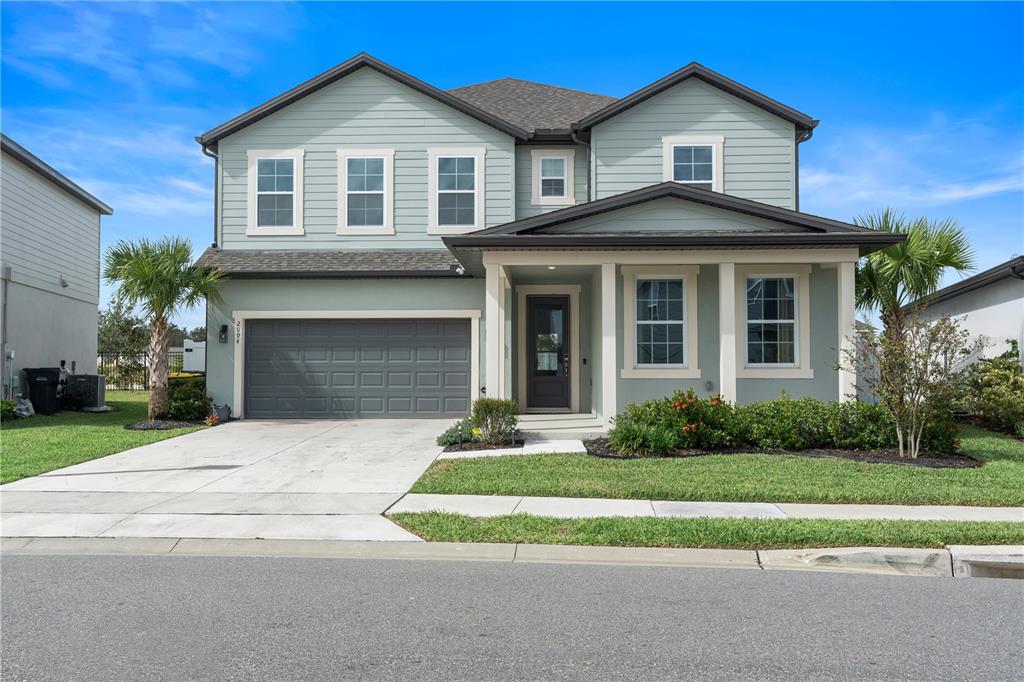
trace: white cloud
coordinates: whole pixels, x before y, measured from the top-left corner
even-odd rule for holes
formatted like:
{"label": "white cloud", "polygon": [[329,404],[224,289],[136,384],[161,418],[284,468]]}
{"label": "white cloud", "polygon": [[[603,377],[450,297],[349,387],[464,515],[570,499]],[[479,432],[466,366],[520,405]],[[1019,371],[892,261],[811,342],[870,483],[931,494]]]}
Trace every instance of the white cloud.
{"label": "white cloud", "polygon": [[934,114],[919,125],[901,129],[856,128],[843,130],[823,140],[821,134],[809,145],[824,143],[823,148],[802,148],[801,205],[806,210],[837,214],[872,210],[885,206],[918,209],[1024,191],[1024,149],[1019,131],[1001,131],[985,123],[981,116],[956,120],[940,114]]}

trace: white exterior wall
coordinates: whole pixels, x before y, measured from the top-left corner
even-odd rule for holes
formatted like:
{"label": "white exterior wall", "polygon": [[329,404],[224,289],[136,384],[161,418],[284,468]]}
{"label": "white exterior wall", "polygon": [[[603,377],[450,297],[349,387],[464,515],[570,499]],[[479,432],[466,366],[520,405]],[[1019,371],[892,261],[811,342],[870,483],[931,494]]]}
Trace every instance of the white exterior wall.
{"label": "white exterior wall", "polygon": [[994,357],[1006,351],[1009,347],[1006,339],[1016,339],[1019,348],[1024,349],[1024,281],[1010,277],[928,306],[921,315],[929,319],[936,319],[943,315],[949,315],[959,320],[973,337],[984,337],[987,344],[982,355],[986,357]]}

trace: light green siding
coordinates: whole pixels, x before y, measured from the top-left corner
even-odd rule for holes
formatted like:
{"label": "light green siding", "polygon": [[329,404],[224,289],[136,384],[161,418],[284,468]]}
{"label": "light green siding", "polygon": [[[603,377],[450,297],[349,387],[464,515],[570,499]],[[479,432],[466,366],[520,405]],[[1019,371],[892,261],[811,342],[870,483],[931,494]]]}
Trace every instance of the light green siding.
{"label": "light green siding", "polygon": [[[532,149],[556,149],[556,147],[535,147],[524,145],[516,146],[515,195],[515,220],[525,218],[556,210],[565,206],[548,206],[532,204],[532,189],[534,181],[532,163]],[[582,204],[588,201],[587,187],[588,165],[587,148],[582,146],[570,147],[575,150],[574,165],[574,181],[575,203]]]}
{"label": "light green siding", "polygon": [[538,230],[541,233],[557,234],[576,233],[615,233],[703,231],[750,232],[783,230],[790,232],[799,230],[799,228],[760,218],[671,197],[656,200]]}
{"label": "light green siding", "polygon": [[[512,137],[370,69],[363,68],[220,141],[222,196],[221,244],[228,249],[269,249],[440,248],[440,237],[426,234],[428,173],[427,147],[485,146],[485,217],[488,227],[514,219],[513,179],[515,150]],[[340,236],[335,233],[337,222],[337,149],[342,147],[395,148],[394,209],[396,235],[390,236]],[[304,235],[246,237],[247,185],[247,149],[297,149],[306,149],[304,168]]]}
{"label": "light green siding", "polygon": [[[233,311],[281,311],[280,318],[287,318],[290,311],[387,310],[481,310],[480,347],[484,348],[484,281],[479,279],[367,279],[360,280],[228,280],[220,286],[222,301],[208,304],[208,327],[211,331],[207,351],[207,389],[216,402],[229,404],[237,414],[240,397],[233,395],[234,359],[235,346],[232,338],[227,344],[217,342],[217,332],[222,324],[232,329]],[[482,383],[486,373],[481,365],[480,377]]]}
{"label": "light green siding", "polygon": [[788,208],[795,208],[795,129],[793,125],[751,104],[695,79],[690,79],[596,126],[592,132],[592,147],[595,163],[594,187],[597,199],[663,182],[662,136],[695,133],[724,135],[724,193]]}

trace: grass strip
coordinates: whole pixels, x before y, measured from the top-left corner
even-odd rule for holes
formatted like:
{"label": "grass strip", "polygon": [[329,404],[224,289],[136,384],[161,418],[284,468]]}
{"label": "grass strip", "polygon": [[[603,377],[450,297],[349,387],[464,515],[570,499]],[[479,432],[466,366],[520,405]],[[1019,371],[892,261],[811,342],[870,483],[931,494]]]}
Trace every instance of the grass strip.
{"label": "grass strip", "polygon": [[961,452],[985,461],[984,467],[968,469],[938,469],[892,464],[869,464],[847,460],[752,454],[713,455],[697,457],[618,460],[579,455],[536,455],[437,460],[414,485],[411,493],[512,495],[735,502],[781,502],[1005,506],[1024,506],[1024,442],[968,425],[964,428]]}
{"label": "grass strip", "polygon": [[1007,522],[905,521],[797,519],[749,519],[612,517],[588,519],[560,519],[519,514],[485,518],[438,512],[391,514],[390,519],[428,541],[451,542],[556,544],[635,547],[676,547],[754,549],[869,546],[940,548],[949,544],[976,544],[989,545],[1024,544],[1024,524]]}
{"label": "grass strip", "polygon": [[3,422],[0,436],[0,483],[7,483],[184,434],[204,427],[199,426],[159,431],[131,431],[124,429],[124,425],[146,420],[148,392],[107,391],[107,403],[119,409],[112,412],[98,413],[63,411],[53,415],[36,415],[30,418]]}

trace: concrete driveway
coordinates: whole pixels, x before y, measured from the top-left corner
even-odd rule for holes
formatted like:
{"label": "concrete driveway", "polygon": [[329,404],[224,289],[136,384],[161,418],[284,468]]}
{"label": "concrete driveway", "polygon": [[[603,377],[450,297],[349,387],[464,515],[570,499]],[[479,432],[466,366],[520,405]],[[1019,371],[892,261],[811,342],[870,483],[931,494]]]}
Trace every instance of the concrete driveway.
{"label": "concrete driveway", "polygon": [[72,537],[175,537],[366,540],[419,540],[380,515],[404,494],[441,450],[433,441],[451,420],[371,420],[327,421],[277,420],[233,422],[0,486],[0,532],[5,536]]}

